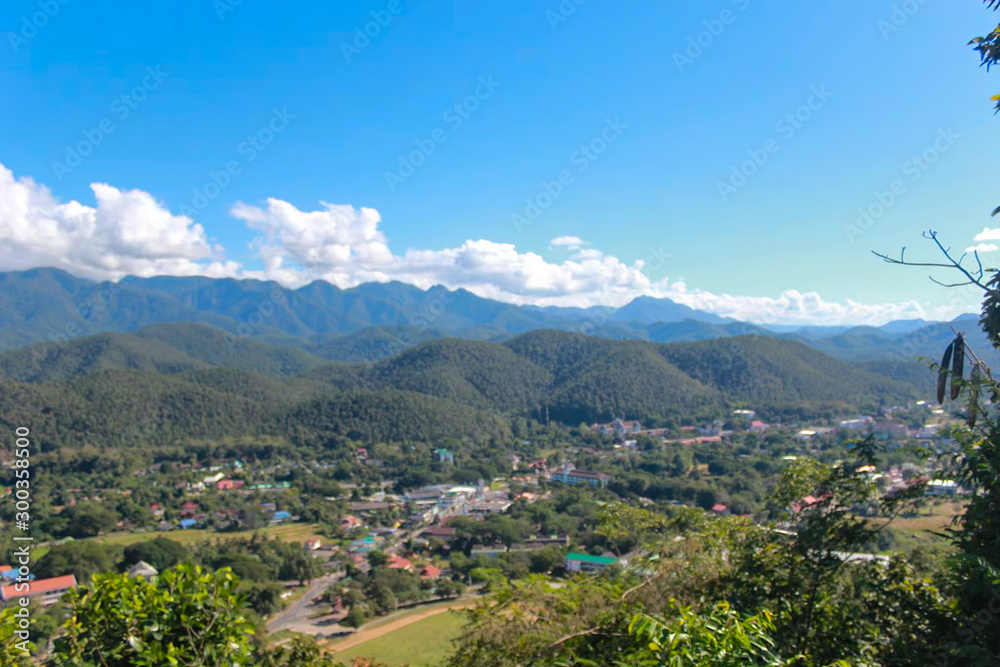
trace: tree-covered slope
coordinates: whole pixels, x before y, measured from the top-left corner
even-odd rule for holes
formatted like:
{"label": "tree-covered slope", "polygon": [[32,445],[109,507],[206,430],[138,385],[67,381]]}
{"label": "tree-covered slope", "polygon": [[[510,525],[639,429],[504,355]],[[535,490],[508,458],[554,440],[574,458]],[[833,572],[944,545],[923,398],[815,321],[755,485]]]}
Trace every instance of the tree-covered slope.
{"label": "tree-covered slope", "polygon": [[216,366],[250,370],[274,377],[294,375],[323,364],[323,360],[296,348],[271,346],[233,336],[217,328],[193,323],[158,324],[130,334],[108,333],[57,343],[45,343],[0,353],[0,378],[28,382],[42,382],[66,379],[107,370],[143,370],[169,374],[195,369]]}
{"label": "tree-covered slope", "polygon": [[914,387],[837,360],[800,343],[759,336],[742,336],[733,338],[665,345],[660,348],[661,354],[688,374],[728,395],[745,401],[768,403],[806,401],[839,401],[853,403],[881,397],[889,400],[915,395]]}
{"label": "tree-covered slope", "polygon": [[338,446],[347,437],[369,439],[373,441],[429,442],[446,437],[484,440],[509,436],[509,426],[498,415],[435,397],[401,390],[365,390],[301,393],[296,380],[285,383],[245,371],[215,369],[170,376],[140,371],[106,371],[65,381],[35,384],[0,381],[0,426],[8,430],[27,425],[42,449],[86,446],[122,448],[171,445],[185,442],[241,436],[266,436],[284,438],[298,445],[320,447]]}

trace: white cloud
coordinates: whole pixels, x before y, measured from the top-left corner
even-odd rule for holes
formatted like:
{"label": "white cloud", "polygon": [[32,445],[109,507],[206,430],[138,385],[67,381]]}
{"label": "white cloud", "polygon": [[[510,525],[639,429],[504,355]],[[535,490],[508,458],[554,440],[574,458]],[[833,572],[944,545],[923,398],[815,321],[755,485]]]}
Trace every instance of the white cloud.
{"label": "white cloud", "polygon": [[573,249],[579,248],[586,245],[589,245],[589,243],[576,236],[561,236],[550,240],[550,247],[559,247],[564,246]]}
{"label": "white cloud", "polygon": [[[452,289],[463,288],[481,296],[518,304],[570,306],[620,306],[640,295],[671,299],[689,306],[753,322],[818,324],[881,323],[894,319],[926,317],[917,302],[874,304],[825,302],[818,294],[788,290],[775,297],[736,296],[689,289],[683,281],[649,278],[643,259],[630,263],[592,248],[579,237],[558,237],[550,243],[573,251],[569,258],[555,263],[536,253],[520,251],[514,244],[473,238],[456,247],[440,249],[410,249],[395,255],[381,229],[381,216],[375,209],[323,203],[317,211],[303,211],[280,199],[268,198],[265,208],[237,202],[230,212],[257,234],[251,244],[264,268],[250,271],[225,258],[224,249],[211,244],[203,227],[184,215],[174,215],[148,193],[139,190],[123,191],[106,184],[92,184],[96,206],[73,201],[59,203],[48,189],[27,178],[15,180],[11,172],[0,164],[0,270],[17,270],[50,265],[93,279],[117,279],[125,275],[198,275],[272,279],[295,288],[318,278],[346,288],[365,282],[399,280],[425,289],[438,284]],[[670,263],[654,253],[658,271]]]}
{"label": "white cloud", "polygon": [[47,188],[28,178],[15,179],[12,172],[0,163],[0,269],[14,270],[45,266],[57,267],[93,279],[117,279],[127,275],[235,275],[238,264],[211,260],[223,250],[210,244],[201,225],[195,224],[189,217],[172,215],[148,193],[136,190],[123,191],[106,184],[91,184],[97,206],[89,206],[74,200],[61,204]]}
{"label": "white cloud", "polygon": [[721,315],[755,323],[836,325],[843,324],[868,324],[877,325],[897,319],[926,319],[928,314],[916,301],[880,304],[864,304],[849,300],[843,303],[826,301],[816,292],[802,293],[796,290],[787,290],[777,297],[758,297],[717,294],[701,290],[689,291],[684,283],[678,282],[670,285],[666,291],[653,295],[671,299],[693,308],[711,311]]}
{"label": "white cloud", "polygon": [[975,235],[973,242],[977,242],[1000,240],[1000,228],[996,228],[992,229],[987,227],[984,227],[983,231]]}
{"label": "white cloud", "polygon": [[998,246],[994,244],[980,243],[978,245],[969,247],[966,250],[966,252],[980,252],[978,253],[992,252],[997,250]]}

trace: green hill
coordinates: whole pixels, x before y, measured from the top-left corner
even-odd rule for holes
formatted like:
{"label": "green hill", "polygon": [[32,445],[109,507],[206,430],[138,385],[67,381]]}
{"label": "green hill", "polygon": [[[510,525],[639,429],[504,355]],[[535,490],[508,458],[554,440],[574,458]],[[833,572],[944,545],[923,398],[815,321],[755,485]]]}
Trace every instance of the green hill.
{"label": "green hill", "polygon": [[35,384],[0,381],[0,425],[9,430],[31,423],[32,434],[44,451],[65,447],[127,448],[134,446],[162,446],[199,440],[246,436],[270,436],[286,439],[293,444],[316,447],[336,447],[348,437],[377,441],[428,442],[447,437],[480,440],[510,437],[509,426],[497,415],[427,395],[397,390],[332,392],[304,394],[297,379],[286,383],[246,371],[215,369],[179,375],[164,375],[141,371],[110,370],[65,381]]}
{"label": "green hill", "polygon": [[215,366],[250,370],[273,377],[291,376],[323,364],[324,360],[292,347],[276,347],[236,337],[214,327],[191,323],[172,323],[152,326],[130,334],[109,333],[58,343],[45,343],[0,353],[0,378],[28,382],[45,382],[71,378],[107,370],[143,370],[167,374]]}
{"label": "green hill", "polygon": [[752,335],[721,339],[665,345],[660,348],[663,355],[686,373],[732,397],[744,401],[772,404],[780,402],[813,401],[832,401],[855,403],[881,398],[891,399],[915,395],[915,388],[893,379],[872,373],[862,368],[835,359],[797,342]]}

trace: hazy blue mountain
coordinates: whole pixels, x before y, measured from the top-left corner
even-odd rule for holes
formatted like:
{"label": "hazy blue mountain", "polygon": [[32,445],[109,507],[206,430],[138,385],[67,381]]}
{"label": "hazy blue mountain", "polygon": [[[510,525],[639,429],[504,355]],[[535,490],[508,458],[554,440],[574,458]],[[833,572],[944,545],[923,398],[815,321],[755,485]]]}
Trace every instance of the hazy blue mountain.
{"label": "hazy blue mountain", "polygon": [[699,311],[675,302],[669,299],[659,299],[651,297],[642,296],[634,299],[629,303],[617,310],[612,317],[617,321],[641,323],[676,322],[687,320],[692,320],[719,324],[735,321],[730,318],[724,318],[713,313]]}
{"label": "hazy blue mountain", "polygon": [[[334,361],[378,360],[422,341],[448,336],[501,342],[534,330],[559,330],[621,340],[684,342],[757,334],[798,341],[843,360],[860,361],[894,358],[903,360],[938,355],[951,337],[950,326],[969,332],[986,360],[1000,358],[979,336],[976,315],[962,316],[950,324],[907,319],[880,327],[854,326],[757,326],[698,311],[666,299],[639,297],[619,309],[518,306],[476,296],[466,290],[451,290],[438,286],[425,290],[401,282],[369,283],[345,290],[320,280],[293,290],[270,281],[177,277],[126,278],[117,284],[79,278],[59,270],[46,268],[0,274],[0,351],[46,341],[74,339],[101,333],[128,333],[159,324],[190,322],[209,325],[249,341],[293,348]],[[288,360],[291,369],[299,362]],[[115,362],[131,368],[125,360]]]}

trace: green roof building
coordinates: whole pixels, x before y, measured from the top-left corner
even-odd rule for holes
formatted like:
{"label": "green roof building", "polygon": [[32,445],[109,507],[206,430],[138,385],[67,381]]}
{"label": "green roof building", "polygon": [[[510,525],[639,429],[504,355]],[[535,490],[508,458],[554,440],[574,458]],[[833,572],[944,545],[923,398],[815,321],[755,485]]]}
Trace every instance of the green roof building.
{"label": "green roof building", "polygon": [[565,567],[567,571],[575,572],[586,571],[597,571],[602,570],[608,566],[619,562],[617,558],[590,555],[571,552],[566,556],[565,563]]}

